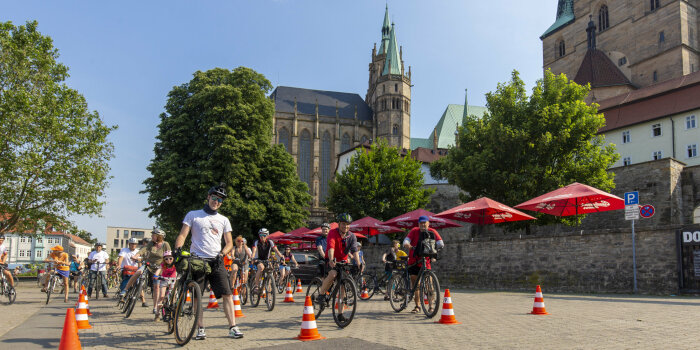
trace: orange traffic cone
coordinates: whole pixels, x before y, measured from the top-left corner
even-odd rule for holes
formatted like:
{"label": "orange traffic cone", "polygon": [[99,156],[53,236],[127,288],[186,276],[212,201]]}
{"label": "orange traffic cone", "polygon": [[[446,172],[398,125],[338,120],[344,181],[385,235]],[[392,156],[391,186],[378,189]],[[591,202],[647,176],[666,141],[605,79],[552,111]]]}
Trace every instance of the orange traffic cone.
{"label": "orange traffic cone", "polygon": [[294,302],[292,289],[291,284],[291,282],[288,282],[286,290],[285,298],[283,301],[283,302],[288,303],[292,303]]}
{"label": "orange traffic cone", "polygon": [[303,291],[300,279],[298,279],[296,290],[295,292],[298,293],[303,293]]}
{"label": "orange traffic cone", "polygon": [[533,308],[531,314],[538,315],[549,315],[546,311],[542,293],[540,285],[536,285],[536,290]]}
{"label": "orange traffic cone", "polygon": [[75,318],[77,322],[78,329],[90,329],[93,327],[89,324],[88,319],[87,304],[86,295],[79,295],[79,303],[78,308],[75,314]]}
{"label": "orange traffic cone", "polygon": [[215,295],[213,291],[210,291],[210,295],[209,302],[207,308],[208,309],[212,309],[219,308],[219,305]]}
{"label": "orange traffic cone", "polygon": [[91,316],[93,315],[90,310],[89,303],[89,299],[86,291],[84,291],[84,298],[85,304],[87,311],[87,315]]}
{"label": "orange traffic cone", "polygon": [[242,313],[240,301],[238,291],[239,290],[235,289],[233,291],[233,299],[234,307],[235,317],[245,317],[243,313]]}
{"label": "orange traffic cone", "polygon": [[75,312],[73,308],[68,308],[67,310],[62,333],[59,346],[59,350],[80,350],[82,349],[78,334],[78,329],[77,325]]}
{"label": "orange traffic cone", "polygon": [[320,335],[318,331],[315,319],[313,305],[310,296],[306,296],[302,322],[300,334],[294,338],[303,341],[309,341],[313,340],[326,339]]}
{"label": "orange traffic cone", "polygon": [[363,288],[362,291],[360,298],[363,299],[368,299],[370,297],[368,293],[366,288]]}
{"label": "orange traffic cone", "polygon": [[434,323],[449,324],[461,324],[455,319],[454,312],[452,302],[450,294],[449,289],[445,289],[444,299],[443,304],[443,308],[440,320]]}
{"label": "orange traffic cone", "polygon": [[263,298],[263,299],[267,297],[266,295],[266,291],[263,289],[262,293],[261,298]]}
{"label": "orange traffic cone", "polygon": [[427,299],[427,295],[428,294],[424,295],[424,304],[427,305],[429,304],[428,297]]}
{"label": "orange traffic cone", "polygon": [[191,294],[189,290],[188,289],[186,296],[186,302],[191,302]]}

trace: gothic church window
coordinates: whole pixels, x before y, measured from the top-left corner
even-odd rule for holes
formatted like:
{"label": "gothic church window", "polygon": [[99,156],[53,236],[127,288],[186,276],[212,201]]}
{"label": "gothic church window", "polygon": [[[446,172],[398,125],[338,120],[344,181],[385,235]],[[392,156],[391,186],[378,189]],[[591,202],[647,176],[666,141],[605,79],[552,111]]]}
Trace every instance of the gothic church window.
{"label": "gothic church window", "polygon": [[604,5],[600,8],[598,16],[599,30],[601,32],[607,29],[609,27],[608,6]]}
{"label": "gothic church window", "polygon": [[285,127],[283,127],[279,130],[278,135],[278,144],[282,144],[287,152],[290,152],[289,141],[289,133]]}
{"label": "gothic church window", "polygon": [[331,155],[332,151],[331,147],[331,137],[330,132],[326,131],[323,136],[322,140],[321,149],[321,161],[320,184],[320,200],[324,201],[327,196],[329,187],[330,177],[330,173]]}
{"label": "gothic church window", "polygon": [[565,44],[564,40],[561,40],[558,45],[558,57],[562,57],[565,56],[566,53]]}
{"label": "gothic church window", "polygon": [[350,144],[350,136],[346,133],[344,134],[343,135],[341,141],[341,152],[343,152],[349,149],[350,149],[351,145]]}
{"label": "gothic church window", "polygon": [[299,176],[302,181],[306,182],[311,190],[311,171],[312,163],[311,136],[308,130],[304,129],[301,134],[299,145],[299,160],[298,164],[299,170]]}
{"label": "gothic church window", "polygon": [[394,135],[398,135],[399,133],[399,128],[398,124],[394,124],[392,130],[392,134]]}
{"label": "gothic church window", "polygon": [[654,11],[659,8],[659,0],[650,0],[650,7],[651,11]]}
{"label": "gothic church window", "polygon": [[394,88],[395,86],[395,92],[398,92],[398,84],[395,84]]}

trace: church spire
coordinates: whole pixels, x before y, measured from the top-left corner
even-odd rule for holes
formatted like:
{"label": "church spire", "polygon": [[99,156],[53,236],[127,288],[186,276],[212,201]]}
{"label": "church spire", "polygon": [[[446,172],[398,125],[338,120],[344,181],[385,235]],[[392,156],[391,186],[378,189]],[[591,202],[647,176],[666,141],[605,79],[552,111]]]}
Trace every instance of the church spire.
{"label": "church spire", "polygon": [[388,11],[388,3],[386,6],[384,19],[383,24],[381,29],[382,35],[382,39],[378,53],[379,54],[385,54],[387,51],[389,43],[390,35],[391,28],[390,23]]}
{"label": "church spire", "polygon": [[468,109],[469,109],[468,102],[468,91],[465,87],[465,97],[463,115],[463,119],[462,123],[464,124],[469,114]]}
{"label": "church spire", "polygon": [[402,71],[402,64],[401,59],[399,55],[395,33],[394,25],[392,22],[389,38],[389,42],[387,50],[386,59],[382,72],[382,75],[390,75],[388,74],[400,75]]}

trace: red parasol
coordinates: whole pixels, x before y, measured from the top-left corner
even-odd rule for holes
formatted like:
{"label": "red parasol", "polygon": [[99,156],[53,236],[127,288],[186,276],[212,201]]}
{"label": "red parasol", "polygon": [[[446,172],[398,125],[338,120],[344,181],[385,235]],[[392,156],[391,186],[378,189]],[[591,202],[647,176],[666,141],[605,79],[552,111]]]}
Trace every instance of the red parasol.
{"label": "red parasol", "polygon": [[578,215],[606,211],[624,209],[624,200],[614,195],[586,185],[575,182],[567,186],[542,195],[515,206],[516,208],[534,211],[559,216],[565,216]]}
{"label": "red parasol", "polygon": [[274,240],[279,238],[286,234],[285,233],[280,231],[276,231],[268,236],[268,239],[270,239]]}
{"label": "red parasol", "polygon": [[481,225],[526,220],[532,220],[536,218],[486,197],[483,197],[476,200],[458,206],[435,215],[437,217],[467,222]]}
{"label": "red parasol", "polygon": [[301,228],[296,229],[285,234],[284,238],[298,238],[303,234],[309,231],[309,229],[305,227],[301,227]]}
{"label": "red parasol", "polygon": [[383,225],[382,222],[374,218],[368,216],[361,219],[352,222],[349,230],[357,234],[360,233],[371,236],[382,234],[392,233],[403,232],[402,230],[394,227],[393,226]]}
{"label": "red parasol", "polygon": [[[318,236],[319,235],[322,233],[322,226],[321,228],[320,226],[316,228],[308,231],[306,232],[303,233],[305,234],[310,234]],[[335,222],[331,223],[330,224],[330,228],[331,230],[337,228],[338,226],[339,225]]]}
{"label": "red parasol", "polygon": [[428,216],[430,221],[430,227],[438,229],[440,228],[459,227],[460,225],[450,220],[442,218],[436,217],[434,213],[428,211],[423,209],[419,209],[401,215],[386,221],[381,224],[386,225],[404,228],[412,228],[418,226],[418,218],[421,216]]}

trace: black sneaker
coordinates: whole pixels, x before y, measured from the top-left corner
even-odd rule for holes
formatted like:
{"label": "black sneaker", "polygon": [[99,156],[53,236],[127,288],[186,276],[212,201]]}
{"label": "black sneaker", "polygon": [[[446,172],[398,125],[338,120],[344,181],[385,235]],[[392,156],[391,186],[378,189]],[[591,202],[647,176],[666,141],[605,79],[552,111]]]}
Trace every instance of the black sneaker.
{"label": "black sneaker", "polygon": [[142,307],[148,307],[147,303],[143,302],[142,305]]}

